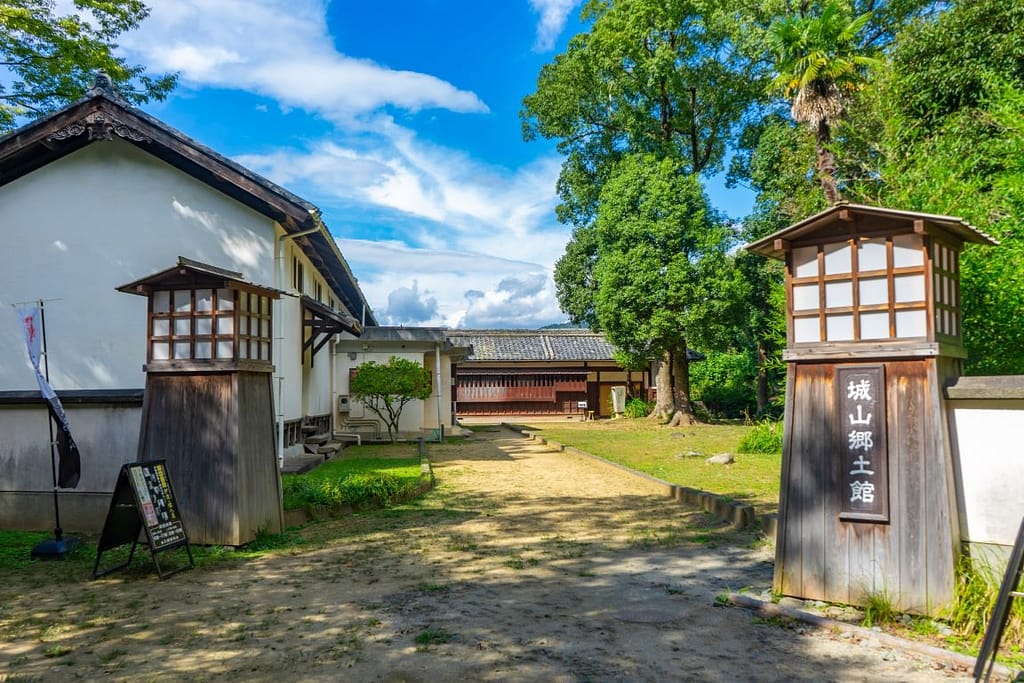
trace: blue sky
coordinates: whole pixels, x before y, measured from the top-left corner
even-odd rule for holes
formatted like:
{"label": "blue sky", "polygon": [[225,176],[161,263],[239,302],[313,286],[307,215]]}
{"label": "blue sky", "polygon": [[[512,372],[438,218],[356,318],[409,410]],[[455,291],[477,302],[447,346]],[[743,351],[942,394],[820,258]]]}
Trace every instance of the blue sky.
{"label": "blue sky", "polygon": [[[140,30],[121,38],[124,55],[156,72],[180,71],[180,85],[167,101],[144,106],[148,112],[319,206],[381,324],[532,328],[566,320],[555,300],[551,271],[571,233],[554,219],[555,184],[561,161],[550,141],[523,142],[518,114],[523,96],[533,91],[538,73],[583,27],[577,22],[580,0],[396,0],[374,2],[291,0],[150,0],[151,14]],[[721,181],[712,181],[708,191],[717,208],[738,219],[749,212],[751,193],[725,189]]]}

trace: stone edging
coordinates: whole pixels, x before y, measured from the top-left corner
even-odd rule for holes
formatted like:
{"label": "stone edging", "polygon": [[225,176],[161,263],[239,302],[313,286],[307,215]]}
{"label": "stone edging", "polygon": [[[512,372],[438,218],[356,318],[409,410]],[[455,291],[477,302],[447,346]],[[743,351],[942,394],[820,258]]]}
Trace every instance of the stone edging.
{"label": "stone edging", "polygon": [[774,540],[776,533],[776,515],[757,516],[752,505],[729,500],[719,495],[701,490],[671,483],[581,450],[544,437],[521,426],[502,421],[503,426],[557,450],[582,456],[609,466],[656,485],[664,491],[665,495],[684,505],[701,509],[720,518],[729,523],[733,529],[742,529],[755,526],[759,526],[767,537]]}
{"label": "stone edging", "polygon": [[[761,600],[749,595],[734,593],[729,593],[724,597],[728,603],[754,611],[766,617],[785,617],[798,620],[818,629],[851,634],[867,640],[874,640],[882,645],[908,651],[940,661],[956,667],[963,667],[972,671],[977,660],[969,656],[915,641],[901,638],[881,631],[877,631],[854,624],[835,620],[805,611]],[[1014,680],[1018,673],[1003,665],[995,662],[992,670],[993,674],[1006,680]]]}

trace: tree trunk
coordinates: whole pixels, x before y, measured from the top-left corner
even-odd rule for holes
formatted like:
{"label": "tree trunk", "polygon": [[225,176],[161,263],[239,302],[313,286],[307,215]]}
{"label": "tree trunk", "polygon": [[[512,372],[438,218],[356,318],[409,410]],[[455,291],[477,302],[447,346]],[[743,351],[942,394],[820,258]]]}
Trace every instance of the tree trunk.
{"label": "tree trunk", "polygon": [[667,419],[674,413],[674,407],[672,390],[670,356],[666,351],[660,360],[655,361],[657,367],[655,379],[655,384],[657,391],[657,400],[655,409],[649,414],[649,419],[662,421]]}
{"label": "tree trunk", "polygon": [[673,368],[673,395],[675,406],[675,411],[668,426],[692,425],[698,422],[694,416],[690,399],[690,392],[687,349],[685,342],[682,342],[679,348],[672,350]]}
{"label": "tree trunk", "polygon": [[830,127],[827,121],[823,120],[818,123],[816,135],[817,169],[826,200],[831,205],[841,201],[841,197],[836,180],[836,174],[837,170],[835,156],[831,149],[831,134]]}
{"label": "tree trunk", "polygon": [[758,342],[757,347],[757,387],[756,391],[757,397],[757,414],[760,416],[765,414],[767,410],[769,397],[767,372],[766,367],[768,353],[766,347],[762,342]]}

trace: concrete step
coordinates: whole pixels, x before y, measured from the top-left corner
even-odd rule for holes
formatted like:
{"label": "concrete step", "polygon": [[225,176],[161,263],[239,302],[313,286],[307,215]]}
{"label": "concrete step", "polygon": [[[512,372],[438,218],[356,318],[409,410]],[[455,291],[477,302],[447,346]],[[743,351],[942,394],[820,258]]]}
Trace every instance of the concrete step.
{"label": "concrete step", "polygon": [[326,433],[322,433],[306,436],[303,440],[305,444],[313,444],[320,445],[325,443],[330,440],[330,434]]}
{"label": "concrete step", "polygon": [[325,444],[321,445],[317,448],[316,452],[324,455],[330,457],[342,448],[342,444],[337,442],[332,442]]}
{"label": "concrete step", "polygon": [[319,427],[315,425],[310,424],[308,425],[302,425],[301,428],[302,433],[307,434],[314,434],[319,431]]}

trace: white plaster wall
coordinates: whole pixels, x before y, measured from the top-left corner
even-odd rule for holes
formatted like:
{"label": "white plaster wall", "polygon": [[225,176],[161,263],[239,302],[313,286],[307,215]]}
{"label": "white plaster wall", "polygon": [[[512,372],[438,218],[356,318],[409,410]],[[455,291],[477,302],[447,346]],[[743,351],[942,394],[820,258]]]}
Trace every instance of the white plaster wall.
{"label": "white plaster wall", "polygon": [[144,385],[146,298],[115,291],[115,287],[174,265],[179,255],[243,273],[246,279],[272,286],[275,226],[271,220],[121,140],[95,143],[0,188],[0,224],[3,228],[4,247],[0,252],[0,333],[0,390],[36,389],[19,327],[8,303],[44,299],[49,353],[51,383],[58,389],[140,387]]}
{"label": "white plaster wall", "polygon": [[1024,498],[1021,494],[1021,484],[1024,480],[1024,449],[1019,430],[1024,421],[1024,400],[953,400],[948,402],[955,464],[960,485],[961,533],[963,540],[973,543],[990,543],[1013,546],[1024,512]]}
{"label": "white plaster wall", "polygon": [[[136,461],[141,415],[141,405],[66,404],[65,409],[81,459],[81,478],[75,493],[109,493],[113,490],[121,464]],[[0,494],[16,491],[52,492],[53,483],[49,442],[48,412],[43,405],[0,407]]]}
{"label": "white plaster wall", "polygon": [[[386,365],[392,357],[400,357],[423,365],[425,358],[423,352],[358,351],[354,360],[348,358],[347,351],[339,350],[336,356],[336,370],[335,381],[336,393],[344,395],[350,394],[349,381],[349,369],[370,361]],[[418,436],[423,428],[437,422],[435,417],[431,418],[425,414],[425,401],[414,399],[405,405],[399,421],[399,431],[404,434]],[[348,416],[378,419],[377,415],[357,401],[352,401],[352,410],[348,415],[340,414],[335,416],[339,424]],[[386,422],[381,418],[381,427],[386,433]],[[433,354],[429,358],[431,371],[433,368]]]}
{"label": "white plaster wall", "polygon": [[[298,332],[301,328],[301,306],[299,297],[285,294],[280,297],[275,312],[280,314],[280,322],[276,324],[275,336],[281,340],[276,344],[274,357],[275,375],[273,384],[276,407],[279,395],[285,421],[303,417],[301,345],[302,341]],[[290,334],[282,334],[282,330],[295,331]]]}

